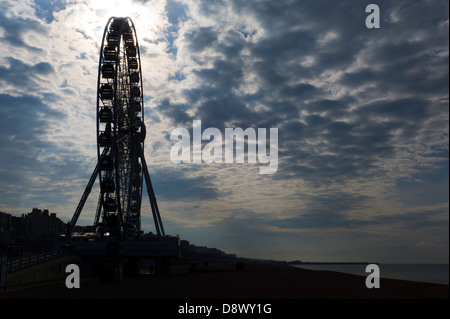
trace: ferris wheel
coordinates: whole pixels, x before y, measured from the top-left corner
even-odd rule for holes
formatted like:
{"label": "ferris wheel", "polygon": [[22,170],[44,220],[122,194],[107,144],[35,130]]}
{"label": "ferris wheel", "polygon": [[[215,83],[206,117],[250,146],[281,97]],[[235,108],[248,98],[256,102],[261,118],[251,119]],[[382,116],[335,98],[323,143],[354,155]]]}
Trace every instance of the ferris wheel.
{"label": "ferris wheel", "polygon": [[98,71],[97,94],[97,122],[96,126],[97,138],[97,164],[71,221],[68,228],[69,238],[87,199],[94,183],[98,176],[100,184],[100,191],[94,223],[98,237],[109,235],[121,240],[133,240],[141,234],[141,208],[144,178],[151,208],[157,236],[165,236],[164,230],[143,151],[146,132],[144,121],[144,105],[141,62],[138,41],[134,25],[131,18],[111,17],[105,27],[100,52]]}

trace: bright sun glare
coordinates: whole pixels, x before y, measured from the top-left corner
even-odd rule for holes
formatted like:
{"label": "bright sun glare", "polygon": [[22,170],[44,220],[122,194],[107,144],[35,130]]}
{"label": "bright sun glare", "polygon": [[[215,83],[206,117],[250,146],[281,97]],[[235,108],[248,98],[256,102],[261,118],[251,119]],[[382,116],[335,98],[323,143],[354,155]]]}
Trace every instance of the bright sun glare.
{"label": "bright sun glare", "polygon": [[107,22],[110,17],[130,17],[138,31],[137,33],[139,42],[142,43],[144,38],[152,40],[155,36],[157,29],[162,23],[161,15],[157,13],[161,9],[156,5],[160,2],[150,3],[133,2],[129,0],[88,0],[82,14],[80,23],[82,28],[86,28],[86,32],[93,38],[99,38],[99,33],[103,33],[104,28]]}

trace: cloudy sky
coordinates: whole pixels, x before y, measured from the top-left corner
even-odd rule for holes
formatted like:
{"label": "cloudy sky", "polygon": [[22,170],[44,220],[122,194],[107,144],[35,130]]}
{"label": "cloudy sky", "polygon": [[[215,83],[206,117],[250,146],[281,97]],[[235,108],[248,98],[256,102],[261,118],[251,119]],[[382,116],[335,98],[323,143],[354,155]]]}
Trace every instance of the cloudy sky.
{"label": "cloudy sky", "polygon": [[[110,16],[130,16],[136,27],[140,46],[144,80],[146,138],[145,153],[166,231],[198,245],[215,247],[240,256],[281,259],[398,262],[449,262],[449,44],[448,1],[376,1],[170,0],[166,1],[120,0],[0,0],[0,211],[16,214],[28,213],[32,207],[46,208],[65,221],[70,220],[96,163],[96,92],[99,49],[104,28]],[[203,128],[278,128],[278,171],[271,175],[258,174],[261,163],[174,164],[170,159],[170,132],[178,127],[192,129],[193,120],[201,120]],[[365,8],[368,3],[377,3],[380,9],[380,29],[367,29]],[[96,185],[79,220],[79,224],[92,225],[98,192]],[[154,230],[147,197],[144,197],[142,224],[145,231]]]}

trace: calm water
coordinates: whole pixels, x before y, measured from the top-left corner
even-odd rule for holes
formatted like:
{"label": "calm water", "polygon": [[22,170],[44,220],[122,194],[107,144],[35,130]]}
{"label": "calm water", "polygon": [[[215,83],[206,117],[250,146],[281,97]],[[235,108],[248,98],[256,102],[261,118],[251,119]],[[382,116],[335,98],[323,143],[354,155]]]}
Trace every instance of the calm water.
{"label": "calm water", "polygon": [[[449,264],[379,264],[380,272],[380,279],[387,278],[407,280],[432,283],[449,284]],[[314,270],[327,270],[366,276],[370,273],[365,272],[366,265],[362,264],[358,265],[325,265],[294,265],[297,267]]]}

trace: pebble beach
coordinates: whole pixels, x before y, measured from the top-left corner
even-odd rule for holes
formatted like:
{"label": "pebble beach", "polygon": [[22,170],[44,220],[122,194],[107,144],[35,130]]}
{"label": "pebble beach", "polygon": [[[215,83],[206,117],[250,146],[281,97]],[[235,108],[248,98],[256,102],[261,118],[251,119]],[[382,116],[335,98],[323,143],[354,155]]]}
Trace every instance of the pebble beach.
{"label": "pebble beach", "polygon": [[169,275],[153,276],[147,275],[132,277],[124,277],[122,281],[104,283],[95,278],[82,278],[80,288],[76,289],[68,289],[63,282],[48,283],[27,287],[18,287],[0,291],[0,299],[177,299],[181,300],[202,299],[285,299],[293,300],[302,299],[449,299],[449,285],[425,283],[381,278],[379,289],[368,289],[365,284],[366,277],[329,271],[308,270],[277,263],[246,263],[242,269],[237,269],[232,265],[220,264],[203,266],[193,270],[181,265],[173,266]]}

